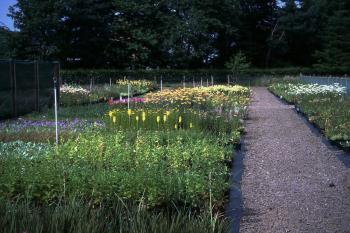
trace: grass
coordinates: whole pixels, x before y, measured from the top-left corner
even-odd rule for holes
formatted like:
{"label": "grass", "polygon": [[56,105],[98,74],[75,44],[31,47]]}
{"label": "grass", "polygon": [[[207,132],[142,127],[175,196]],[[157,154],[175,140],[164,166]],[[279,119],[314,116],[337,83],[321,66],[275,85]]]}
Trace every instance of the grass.
{"label": "grass", "polygon": [[205,233],[213,232],[220,233],[229,232],[229,221],[223,221],[224,216],[214,216],[213,222],[208,221],[210,214],[209,212],[195,213],[185,209],[178,209],[175,211],[150,211],[146,209],[141,205],[133,205],[120,201],[115,202],[111,205],[91,206],[87,205],[82,201],[72,201],[68,203],[55,204],[48,206],[39,206],[28,200],[19,200],[15,202],[0,201],[0,226],[2,231],[9,233],[13,232],[58,233],[97,233],[101,232],[108,233],[113,233],[117,232],[124,233],[162,233],[166,232],[171,233]]}

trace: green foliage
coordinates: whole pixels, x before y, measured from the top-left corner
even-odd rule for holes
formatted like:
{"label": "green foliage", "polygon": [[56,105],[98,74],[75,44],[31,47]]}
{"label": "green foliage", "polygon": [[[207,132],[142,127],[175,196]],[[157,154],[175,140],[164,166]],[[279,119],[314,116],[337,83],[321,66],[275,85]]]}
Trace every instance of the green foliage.
{"label": "green foliage", "polygon": [[65,203],[54,204],[49,206],[39,206],[32,202],[27,200],[17,200],[16,203],[0,199],[0,227],[3,232],[12,233],[24,232],[37,233],[45,232],[56,233],[116,233],[114,232],[127,233],[133,232],[142,233],[166,233],[210,233],[214,232],[219,233],[229,232],[230,225],[228,220],[221,216],[214,216],[212,224],[210,221],[210,215],[208,211],[197,213],[178,207],[177,211],[170,213],[166,211],[155,211],[151,212],[145,209],[143,205],[134,205],[120,200],[115,202],[112,206],[100,205],[99,206],[87,205],[82,200],[76,200]]}
{"label": "green foliage", "polygon": [[231,57],[229,61],[225,64],[226,68],[230,69],[233,75],[235,76],[240,74],[247,70],[250,66],[250,64],[247,60],[246,56],[241,52],[238,52],[238,53]]}
{"label": "green foliage", "polygon": [[[117,83],[103,84],[92,85],[84,87],[76,84],[65,84],[60,87],[60,106],[69,106],[87,104],[91,104],[99,102],[104,102],[109,99],[114,98],[127,97],[128,93],[128,81],[118,80]],[[140,80],[138,81],[130,81],[130,97],[137,95],[141,95],[157,88],[152,82],[145,80]]]}
{"label": "green foliage", "polygon": [[350,28],[350,7],[348,3],[343,2],[339,2],[336,9],[332,15],[328,18],[328,22],[323,32],[322,40],[324,45],[322,50],[316,52],[316,57],[318,58],[318,62],[317,67],[328,67],[332,66],[345,67],[350,67],[350,33],[348,29]]}
{"label": "green foliage", "polygon": [[[12,140],[10,136],[4,136],[4,132],[28,141],[0,142],[0,213],[6,212],[0,222],[0,227],[9,232],[15,232],[19,230],[38,232],[45,230],[57,232],[85,232],[114,231],[119,228],[121,232],[163,232],[168,227],[167,232],[206,232],[226,232],[229,226],[228,221],[221,214],[227,200],[227,191],[229,187],[229,168],[227,164],[231,162],[233,145],[239,140],[243,117],[250,92],[248,88],[238,87],[215,86],[209,88],[213,101],[204,104],[202,99],[196,99],[201,110],[196,116],[184,114],[183,109],[174,102],[172,108],[178,106],[165,120],[179,125],[177,129],[161,127],[142,128],[128,127],[115,127],[114,116],[109,114],[111,110],[124,113],[116,116],[124,123],[128,123],[126,106],[113,105],[113,109],[105,103],[85,106],[61,107],[59,116],[61,131],[67,133],[60,137],[60,145],[50,144],[48,135],[54,136],[53,115],[51,111],[41,114],[27,115],[26,119],[39,120],[43,123],[24,121],[25,125],[21,125],[19,121],[1,123],[0,139]],[[143,104],[129,112],[135,124],[135,115],[131,113],[137,109],[147,112],[147,119],[157,122],[149,111],[165,108],[164,102]],[[61,121],[66,118],[73,119],[74,124],[69,127],[69,121]],[[183,127],[189,120],[193,121],[193,127]],[[215,100],[227,99],[223,105]],[[85,121],[76,117],[90,119],[89,124]],[[188,111],[194,110],[194,106],[187,106]],[[183,113],[181,120],[176,111]],[[198,91],[201,88],[185,90]],[[47,138],[45,142],[39,135]]]}
{"label": "green foliage", "polygon": [[290,93],[291,87],[296,85],[286,84],[273,84],[268,88],[274,93],[291,103],[296,105],[298,109],[306,115],[309,121],[317,125],[324,133],[327,138],[337,143],[346,148],[350,149],[350,100],[342,94],[329,92],[318,93],[316,94],[308,93],[295,95]]}
{"label": "green foliage", "polygon": [[[221,164],[231,156],[229,150],[224,148],[224,138],[206,136],[202,133],[180,131],[172,132],[142,132],[128,133],[117,131],[112,134],[101,132],[84,133],[75,139],[69,140],[56,149],[47,145],[27,143],[0,144],[1,149],[2,173],[0,180],[0,196],[9,198],[19,196],[47,203],[51,203],[57,200],[69,200],[82,198],[94,203],[115,201],[120,198],[126,200],[141,200],[146,205],[152,207],[169,203],[175,203],[194,206],[202,206],[209,202],[209,186],[211,186],[211,194],[215,204],[219,205],[227,188],[226,180],[228,170]],[[208,179],[211,172],[211,180]]]}
{"label": "green foliage", "polygon": [[[331,61],[337,60],[335,54],[348,54],[346,41],[349,16],[349,6],[343,1],[322,0],[318,1],[307,0],[301,1],[285,0],[281,1],[271,0],[252,0],[248,1],[230,0],[161,1],[139,0],[124,1],[80,0],[65,1],[55,0],[43,2],[38,0],[19,0],[15,6],[10,9],[10,14],[19,30],[8,41],[17,58],[60,59],[66,67],[147,69],[170,68],[182,69],[211,67],[222,68],[234,51],[242,51],[253,65],[259,67],[311,66],[317,62],[327,65]],[[347,60],[340,60],[336,66],[346,66],[340,62]],[[316,57],[312,56],[316,51],[322,51]],[[334,45],[343,40],[343,46]],[[336,34],[343,35],[342,39],[335,36]]]}
{"label": "green foliage", "polygon": [[10,42],[10,38],[12,34],[9,30],[9,29],[0,25],[0,59],[3,59],[11,57],[12,51],[11,52]]}

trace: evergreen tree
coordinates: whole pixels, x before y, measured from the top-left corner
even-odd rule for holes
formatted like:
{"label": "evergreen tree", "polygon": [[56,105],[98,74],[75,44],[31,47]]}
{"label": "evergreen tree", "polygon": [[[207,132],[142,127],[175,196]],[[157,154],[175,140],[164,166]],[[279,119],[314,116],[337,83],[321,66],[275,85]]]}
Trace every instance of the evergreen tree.
{"label": "evergreen tree", "polygon": [[271,34],[271,30],[274,28],[276,19],[277,1],[275,0],[240,0],[240,13],[239,36],[238,46],[237,50],[242,50],[255,66],[264,66],[268,49],[267,41]]}
{"label": "evergreen tree", "polygon": [[4,59],[11,58],[12,54],[11,48],[9,43],[10,41],[11,36],[13,33],[5,26],[0,25],[0,59]]}
{"label": "evergreen tree", "polygon": [[318,66],[325,67],[337,66],[340,67],[350,67],[350,30],[349,32],[350,24],[350,3],[346,2],[338,2],[336,7],[334,11],[329,18],[326,26],[323,32],[322,41],[323,49],[315,53],[318,60]]}
{"label": "evergreen tree", "polygon": [[240,51],[238,53],[231,57],[227,63],[225,64],[226,68],[230,69],[233,75],[233,77],[235,77],[246,70],[250,67],[250,63],[247,60],[246,56]]}

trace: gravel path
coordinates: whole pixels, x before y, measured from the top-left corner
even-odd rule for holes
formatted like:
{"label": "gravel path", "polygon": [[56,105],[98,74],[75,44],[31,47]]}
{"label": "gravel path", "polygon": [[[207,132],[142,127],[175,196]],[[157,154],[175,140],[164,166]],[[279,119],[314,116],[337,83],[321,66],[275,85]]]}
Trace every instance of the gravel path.
{"label": "gravel path", "polygon": [[292,110],[292,106],[284,104],[262,87],[253,88],[253,101],[250,107],[248,120],[246,126],[244,168],[241,187],[243,198],[244,213],[240,223],[240,232],[244,233],[251,232],[278,232],[337,233],[350,233],[350,170],[337,158],[337,154],[342,152],[328,147],[323,142],[321,137],[312,132],[299,115]]}

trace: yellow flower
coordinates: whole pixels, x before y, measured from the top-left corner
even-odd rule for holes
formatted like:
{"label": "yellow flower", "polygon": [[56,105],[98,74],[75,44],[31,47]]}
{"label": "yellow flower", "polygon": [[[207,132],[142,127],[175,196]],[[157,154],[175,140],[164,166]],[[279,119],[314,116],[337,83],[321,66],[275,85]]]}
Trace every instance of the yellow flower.
{"label": "yellow flower", "polygon": [[193,128],[193,124],[191,122],[189,127],[191,128],[189,129]]}
{"label": "yellow flower", "polygon": [[130,116],[132,114],[132,110],[130,109],[128,109],[127,114]]}
{"label": "yellow flower", "polygon": [[113,111],[109,111],[108,113],[109,117],[112,117],[113,115]]}
{"label": "yellow flower", "polygon": [[144,112],[142,112],[142,121],[144,122],[146,119],[146,113]]}
{"label": "yellow flower", "polygon": [[136,116],[136,120],[138,123],[139,119],[139,116]]}
{"label": "yellow flower", "polygon": [[169,116],[170,115],[170,111],[166,111],[166,115]]}
{"label": "yellow flower", "polygon": [[166,122],[167,120],[167,115],[163,115],[163,121]]}
{"label": "yellow flower", "polygon": [[175,123],[174,128],[177,129],[178,127],[177,123],[176,125]]}
{"label": "yellow flower", "polygon": [[158,124],[160,121],[160,116],[157,116],[157,120],[156,118]]}
{"label": "yellow flower", "polygon": [[182,118],[183,117],[179,116],[178,121],[180,124],[182,122]]}
{"label": "yellow flower", "polygon": [[116,119],[117,120],[115,115],[114,117],[113,115],[113,123],[116,123]]}

